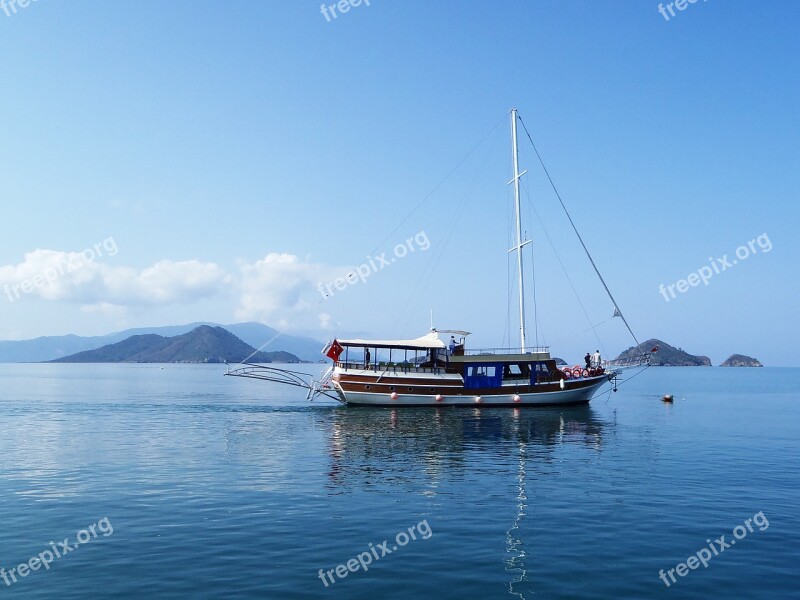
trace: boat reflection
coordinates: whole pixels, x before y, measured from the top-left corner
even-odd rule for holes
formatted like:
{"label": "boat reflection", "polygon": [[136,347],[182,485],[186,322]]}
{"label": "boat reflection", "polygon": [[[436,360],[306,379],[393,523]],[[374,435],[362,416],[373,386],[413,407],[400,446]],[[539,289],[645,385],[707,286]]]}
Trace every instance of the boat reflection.
{"label": "boat reflection", "polygon": [[519,452],[519,444],[526,444],[528,456],[548,461],[554,449],[561,445],[574,445],[600,452],[610,424],[588,405],[547,409],[517,408],[513,409],[491,408],[459,409],[444,407],[432,410],[427,408],[380,409],[350,407],[339,409],[329,423],[330,485],[341,491],[350,486],[370,488],[377,475],[400,483],[421,476],[435,479],[444,474],[462,471],[473,453],[491,452],[498,462],[515,463]]}
{"label": "boat reflection", "polygon": [[600,453],[605,442],[614,435],[615,424],[590,407],[584,406],[547,409],[486,409],[416,409],[405,407],[401,410],[348,407],[338,410],[330,422],[330,453],[329,487],[332,494],[345,493],[353,489],[383,491],[388,483],[398,492],[414,492],[434,496],[448,489],[448,480],[463,480],[465,475],[497,477],[497,489],[502,489],[504,479],[511,484],[508,502],[516,508],[505,535],[506,556],[503,560],[508,596],[520,598],[533,597],[532,582],[529,577],[529,557],[526,548],[525,519],[528,509],[528,484],[543,476],[556,474],[561,467],[557,455],[559,450],[573,450]]}

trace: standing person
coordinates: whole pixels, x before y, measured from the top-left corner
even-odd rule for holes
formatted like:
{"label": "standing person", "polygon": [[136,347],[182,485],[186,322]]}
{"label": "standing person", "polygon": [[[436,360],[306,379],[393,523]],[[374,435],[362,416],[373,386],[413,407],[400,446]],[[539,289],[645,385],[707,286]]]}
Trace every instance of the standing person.
{"label": "standing person", "polygon": [[601,355],[599,350],[596,350],[593,357],[594,365],[595,367],[600,368],[602,365]]}
{"label": "standing person", "polygon": [[585,362],[585,368],[587,369],[591,368],[592,364],[592,359],[589,353],[587,352],[584,358]]}
{"label": "standing person", "polygon": [[455,339],[453,335],[452,334],[450,339],[449,346],[449,351],[450,355],[453,355],[457,344]]}
{"label": "standing person", "polygon": [[364,359],[365,369],[369,368],[370,364],[371,356],[370,352],[368,348],[365,348]]}

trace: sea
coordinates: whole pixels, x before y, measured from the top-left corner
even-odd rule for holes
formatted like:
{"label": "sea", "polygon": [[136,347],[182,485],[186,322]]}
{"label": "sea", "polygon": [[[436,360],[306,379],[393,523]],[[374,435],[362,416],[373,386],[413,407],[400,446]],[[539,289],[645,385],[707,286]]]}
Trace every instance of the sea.
{"label": "sea", "polygon": [[[308,402],[302,389],[224,376],[225,365],[152,365],[0,364],[0,598],[208,598],[485,599],[800,598],[800,368],[651,368],[596,396],[588,406],[556,408],[357,408],[323,398]],[[318,374],[324,365],[302,365],[299,369]]]}

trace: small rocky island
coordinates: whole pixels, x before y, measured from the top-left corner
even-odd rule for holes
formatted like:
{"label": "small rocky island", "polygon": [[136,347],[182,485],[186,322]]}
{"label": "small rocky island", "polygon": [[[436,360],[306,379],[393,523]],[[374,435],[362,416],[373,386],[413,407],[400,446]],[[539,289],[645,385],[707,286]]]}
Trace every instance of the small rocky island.
{"label": "small rocky island", "polygon": [[733,354],[719,366],[726,367],[763,367],[759,360],[751,357],[739,354]]}
{"label": "small rocky island", "polygon": [[627,361],[632,360],[636,360],[642,354],[648,354],[651,356],[650,363],[653,366],[711,366],[711,361],[708,357],[700,355],[692,355],[679,348],[674,347],[661,340],[655,339],[651,339],[639,345],[629,348],[611,361],[611,364],[623,364]]}

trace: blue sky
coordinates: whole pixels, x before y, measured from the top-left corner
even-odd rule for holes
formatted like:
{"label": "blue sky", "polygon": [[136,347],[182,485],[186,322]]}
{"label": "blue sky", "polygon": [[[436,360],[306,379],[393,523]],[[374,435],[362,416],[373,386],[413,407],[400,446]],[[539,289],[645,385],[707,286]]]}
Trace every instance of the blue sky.
{"label": "blue sky", "polygon": [[[601,270],[641,341],[654,336],[719,363],[733,352],[753,355],[774,366],[799,364],[792,345],[800,327],[792,291],[797,290],[800,89],[797,64],[799,4],[787,0],[767,3],[712,0],[690,4],[667,21],[651,1],[466,3],[371,0],[328,22],[316,2],[105,2],[40,0],[0,15],[0,81],[4,114],[0,122],[0,199],[0,290],[0,340],[59,334],[100,334],[124,328],[209,320],[221,322],[252,320],[321,338],[350,335],[415,337],[427,331],[432,309],[436,326],[474,331],[473,345],[501,346],[516,342],[515,306],[508,306],[510,159],[508,109],[517,106]],[[612,355],[631,344],[618,318],[586,333],[613,313],[523,136],[520,143],[527,234],[533,236],[540,340],[572,362],[597,345]],[[368,277],[323,300],[316,287],[421,234],[430,242]],[[764,234],[770,243],[709,280],[666,301],[659,291]],[[539,216],[588,314],[582,310],[531,206]],[[43,284],[40,276],[72,258],[76,267]],[[528,327],[534,329],[531,289]]]}

